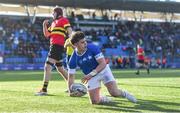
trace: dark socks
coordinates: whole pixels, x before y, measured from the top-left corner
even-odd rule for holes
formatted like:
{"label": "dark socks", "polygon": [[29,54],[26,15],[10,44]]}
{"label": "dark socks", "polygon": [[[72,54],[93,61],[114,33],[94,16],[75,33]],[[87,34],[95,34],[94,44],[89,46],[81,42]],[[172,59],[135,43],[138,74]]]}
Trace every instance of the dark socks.
{"label": "dark socks", "polygon": [[45,92],[47,92],[48,82],[44,82],[42,90]]}

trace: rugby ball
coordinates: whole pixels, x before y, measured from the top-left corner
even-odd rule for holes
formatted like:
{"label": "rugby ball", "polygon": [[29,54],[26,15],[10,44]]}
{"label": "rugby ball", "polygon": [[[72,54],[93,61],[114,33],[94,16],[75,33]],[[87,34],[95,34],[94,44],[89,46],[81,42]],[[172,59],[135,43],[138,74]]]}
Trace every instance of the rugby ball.
{"label": "rugby ball", "polygon": [[87,95],[87,90],[86,86],[80,83],[73,83],[70,88],[71,92],[75,93],[80,97],[85,95],[86,93]]}

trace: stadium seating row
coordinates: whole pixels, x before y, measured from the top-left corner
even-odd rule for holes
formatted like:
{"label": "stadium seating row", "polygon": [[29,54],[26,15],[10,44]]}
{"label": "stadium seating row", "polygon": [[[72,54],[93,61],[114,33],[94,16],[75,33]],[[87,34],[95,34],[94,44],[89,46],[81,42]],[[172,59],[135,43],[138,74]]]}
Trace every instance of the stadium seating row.
{"label": "stadium seating row", "polygon": [[4,61],[5,64],[13,64],[26,63],[44,63],[46,59],[45,57],[37,58],[29,58],[19,57],[17,58],[11,57],[9,58],[5,58]]}
{"label": "stadium seating row", "polygon": [[44,68],[42,63],[38,63],[40,64],[12,64],[14,65],[10,64],[0,64],[0,70],[43,70]]}

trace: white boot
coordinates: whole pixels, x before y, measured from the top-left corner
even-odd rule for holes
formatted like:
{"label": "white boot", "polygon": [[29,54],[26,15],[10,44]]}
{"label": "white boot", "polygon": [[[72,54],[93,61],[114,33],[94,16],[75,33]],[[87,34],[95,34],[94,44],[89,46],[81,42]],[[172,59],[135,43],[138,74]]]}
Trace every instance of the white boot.
{"label": "white boot", "polygon": [[137,101],[137,99],[132,95],[128,92],[127,91],[123,91],[124,95],[124,97],[128,99],[130,101],[134,103],[138,102]]}

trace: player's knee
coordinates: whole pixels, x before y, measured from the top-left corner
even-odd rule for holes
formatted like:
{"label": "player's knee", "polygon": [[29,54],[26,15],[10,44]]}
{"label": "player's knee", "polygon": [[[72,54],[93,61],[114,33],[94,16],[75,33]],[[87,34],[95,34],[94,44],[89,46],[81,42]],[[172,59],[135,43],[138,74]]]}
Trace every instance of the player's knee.
{"label": "player's knee", "polygon": [[51,67],[49,66],[54,66],[54,63],[50,62],[51,61],[46,61],[46,65],[44,66]]}
{"label": "player's knee", "polygon": [[46,63],[44,67],[44,71],[45,69],[46,71],[51,69],[51,68],[54,64],[48,61],[46,61]]}
{"label": "player's knee", "polygon": [[57,67],[62,67],[63,63],[62,65],[62,62],[59,62],[54,65]]}
{"label": "player's knee", "polygon": [[117,91],[114,91],[114,90],[110,92],[110,95],[114,97],[117,97],[121,94]]}
{"label": "player's knee", "polygon": [[45,71],[47,71],[51,69],[51,66],[49,65],[45,65],[44,68]]}

